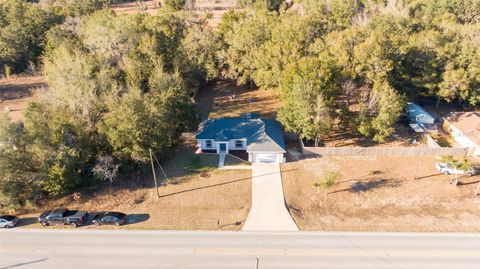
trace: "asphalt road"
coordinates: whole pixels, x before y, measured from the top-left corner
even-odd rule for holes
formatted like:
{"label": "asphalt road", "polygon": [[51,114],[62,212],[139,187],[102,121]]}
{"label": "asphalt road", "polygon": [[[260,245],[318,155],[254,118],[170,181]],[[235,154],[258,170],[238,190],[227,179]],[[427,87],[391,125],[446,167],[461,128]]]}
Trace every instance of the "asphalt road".
{"label": "asphalt road", "polygon": [[468,234],[344,233],[314,233],[300,232],[278,233],[222,232],[173,232],[151,231],[47,230],[12,229],[7,231],[0,231],[0,268],[50,268],[183,268],[252,268],[256,268],[258,259],[258,268],[349,268],[446,268],[450,269],[471,268],[480,268],[480,234]]}

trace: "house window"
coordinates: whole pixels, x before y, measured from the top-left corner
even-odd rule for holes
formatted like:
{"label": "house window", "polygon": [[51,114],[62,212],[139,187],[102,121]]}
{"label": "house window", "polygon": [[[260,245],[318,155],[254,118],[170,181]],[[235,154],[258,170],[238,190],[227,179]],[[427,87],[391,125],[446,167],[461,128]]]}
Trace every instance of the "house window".
{"label": "house window", "polygon": [[212,140],[206,140],[205,142],[206,148],[212,148]]}
{"label": "house window", "polygon": [[236,140],[235,143],[235,147],[238,148],[243,148],[243,141],[241,140]]}

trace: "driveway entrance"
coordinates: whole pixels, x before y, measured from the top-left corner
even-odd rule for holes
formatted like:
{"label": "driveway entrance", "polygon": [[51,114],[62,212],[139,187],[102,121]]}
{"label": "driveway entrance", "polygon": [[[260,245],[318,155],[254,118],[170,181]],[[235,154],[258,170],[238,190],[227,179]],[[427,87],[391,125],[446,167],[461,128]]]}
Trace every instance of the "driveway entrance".
{"label": "driveway entrance", "polygon": [[252,163],[252,203],[250,211],[242,230],[245,231],[298,231],[298,228],[285,206],[281,176],[280,167],[279,163]]}

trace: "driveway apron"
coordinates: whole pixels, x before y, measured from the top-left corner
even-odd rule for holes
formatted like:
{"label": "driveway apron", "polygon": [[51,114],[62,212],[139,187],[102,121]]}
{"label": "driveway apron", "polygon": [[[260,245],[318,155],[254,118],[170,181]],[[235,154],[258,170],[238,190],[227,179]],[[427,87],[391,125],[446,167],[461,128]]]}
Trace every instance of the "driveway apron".
{"label": "driveway apron", "polygon": [[279,163],[252,163],[252,203],[250,211],[242,230],[245,231],[298,231],[298,228],[285,206],[280,168]]}

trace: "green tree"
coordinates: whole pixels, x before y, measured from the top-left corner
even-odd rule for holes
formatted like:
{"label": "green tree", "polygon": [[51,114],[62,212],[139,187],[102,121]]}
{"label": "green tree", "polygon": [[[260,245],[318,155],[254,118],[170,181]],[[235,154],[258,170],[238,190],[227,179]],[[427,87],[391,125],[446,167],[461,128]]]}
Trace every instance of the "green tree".
{"label": "green tree", "polygon": [[281,83],[283,105],[278,114],[278,118],[282,123],[287,131],[298,133],[301,138],[315,140],[317,145],[320,139],[328,134],[333,127],[333,120],[335,103],[333,99],[338,89],[338,84],[335,78],[335,67],[332,61],[326,56],[322,60],[314,58],[305,58],[287,68]]}
{"label": "green tree", "polygon": [[26,1],[8,0],[0,0],[0,70],[4,70],[7,66],[13,69],[14,73],[23,72],[30,63],[39,64],[38,60],[45,46],[45,33],[54,25],[62,21],[62,17],[42,9],[35,4]]}
{"label": "green tree", "polygon": [[101,144],[101,141],[95,133],[86,129],[86,122],[80,118],[73,115],[67,107],[56,106],[56,107],[41,103],[31,103],[27,108],[24,115],[25,117],[24,123],[25,135],[28,142],[28,151],[38,163],[42,189],[52,195],[58,195],[67,193],[82,185],[88,178],[90,165],[94,162],[95,158],[96,147]]}
{"label": "green tree", "polygon": [[185,5],[186,1],[184,0],[165,0],[164,3],[166,7],[174,11],[179,11],[183,9]]}
{"label": "green tree", "polygon": [[184,63],[185,66],[181,69],[188,74],[193,75],[195,81],[201,81],[205,80],[210,81],[219,76],[220,62],[218,55],[218,51],[220,51],[222,44],[220,40],[210,27],[201,25],[195,25],[189,28],[182,41],[181,52],[185,55],[186,59]]}
{"label": "green tree", "polygon": [[[114,100],[111,105],[110,112],[104,116],[104,119],[99,126],[99,130],[107,137],[109,142],[113,149],[113,154],[118,158],[124,160],[130,159],[141,162],[147,161],[149,157],[149,147],[155,152],[160,154],[164,154],[166,150],[175,145],[178,141],[180,134],[190,128],[195,118],[193,111],[193,103],[181,81],[177,76],[175,85],[169,85],[165,87],[152,89],[151,92],[145,93],[132,89],[118,100]],[[150,82],[154,85],[165,85],[165,83],[156,84],[158,83]]]}
{"label": "green tree", "polygon": [[229,77],[236,78],[239,84],[253,83],[253,74],[256,70],[255,63],[257,55],[256,53],[260,46],[270,38],[271,28],[272,23],[276,20],[277,15],[264,11],[259,11],[251,15],[246,17],[234,25],[233,29],[225,34],[224,39],[227,46],[226,50],[222,52],[222,59],[227,68],[227,76]]}
{"label": "green tree", "polygon": [[21,124],[11,122],[6,113],[0,113],[0,208],[7,209],[16,209],[26,205],[27,201],[31,201],[35,198],[34,195],[37,190],[41,189],[38,183],[38,168],[32,156],[28,151],[28,144],[25,140],[24,130]]}
{"label": "green tree", "polygon": [[[446,163],[452,167],[455,171],[459,171],[464,170],[462,171],[467,171],[472,168],[472,164],[470,162],[467,158],[456,158],[452,156],[447,155],[445,156],[441,156],[441,157],[439,161],[443,163]],[[453,184],[456,186],[460,185],[459,184],[459,174],[459,172],[452,173],[452,179],[451,184]]]}

